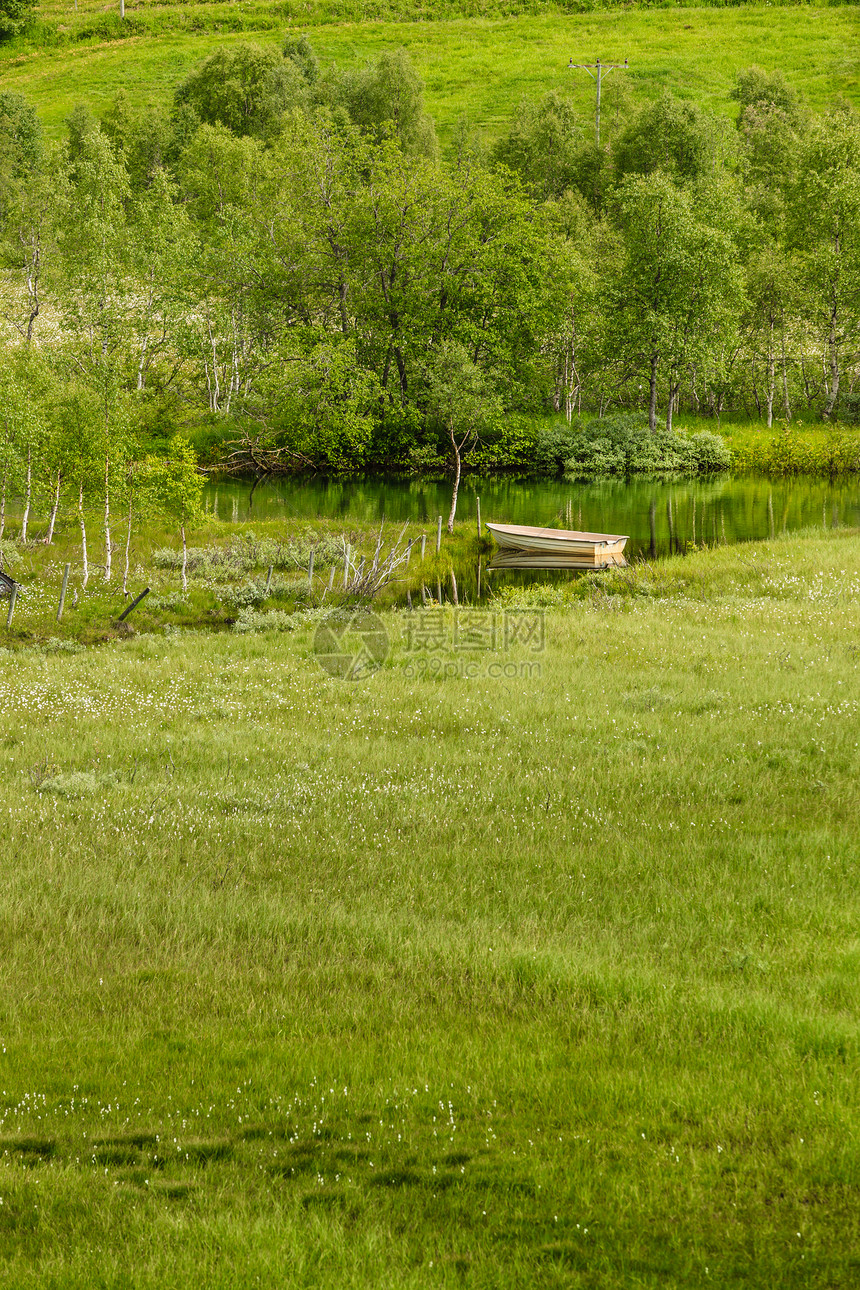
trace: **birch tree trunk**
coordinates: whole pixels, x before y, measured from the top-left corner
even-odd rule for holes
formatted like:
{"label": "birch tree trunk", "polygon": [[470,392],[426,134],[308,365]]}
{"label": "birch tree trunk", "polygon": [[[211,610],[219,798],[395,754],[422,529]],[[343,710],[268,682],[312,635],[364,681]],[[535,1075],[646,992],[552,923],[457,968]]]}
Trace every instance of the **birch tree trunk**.
{"label": "birch tree trunk", "polygon": [[783,397],[785,418],[787,422],[791,420],[791,412],[787,374],[787,364],[785,344],[785,334],[783,329],[781,341],[782,369]]}
{"label": "birch tree trunk", "polygon": [[836,313],[835,308],[831,314],[830,329],[828,339],[828,371],[829,379],[825,378],[828,389],[828,400],[823,415],[826,419],[832,415],[838,399],[840,383],[838,341],[836,331]]}
{"label": "birch tree trunk", "polygon": [[127,527],[126,541],[125,546],[124,571],[122,591],[124,596],[128,594],[128,582],[130,559],[130,547],[132,528],[132,503],[131,496],[129,496]]}
{"label": "birch tree trunk", "polygon": [[461,458],[460,447],[456,441],[453,426],[453,420],[449,424],[449,433],[454,454],[455,470],[451,508],[447,525],[447,530],[449,534],[453,533],[461,473]]}
{"label": "birch tree trunk", "polygon": [[32,452],[31,445],[28,443],[27,454],[27,462],[26,483],[24,505],[21,530],[21,541],[26,544],[32,493]]}
{"label": "birch tree trunk", "polygon": [[105,457],[104,484],[104,531],[105,553],[105,564],[104,581],[108,583],[111,579],[112,563],[112,550],[110,520],[110,481],[109,477],[110,459],[109,452]]}
{"label": "birch tree trunk", "polygon": [[767,379],[766,402],[767,413],[766,422],[768,428],[772,428],[773,420],[773,407],[776,389],[775,372],[775,357],[773,343],[773,335],[774,325],[772,317],[769,326],[769,332],[767,362]]}
{"label": "birch tree trunk", "polygon": [[187,592],[187,545],[185,524],[181,524],[181,533],[183,553],[181,572],[181,581],[183,593]]}
{"label": "birch tree trunk", "polygon": [[61,469],[57,468],[55,486],[52,508],[50,514],[47,534],[44,540],[46,545],[52,544],[55,525],[60,502],[61,482],[62,476]]}
{"label": "birch tree trunk", "polygon": [[81,534],[82,564],[82,588],[85,589],[88,582],[89,572],[87,548],[87,540],[86,525],[84,509],[83,482],[82,481],[79,487],[78,511]]}
{"label": "birch tree trunk", "polygon": [[650,360],[649,403],[649,429],[653,434],[656,430],[657,385],[657,370],[659,357],[657,353],[653,353]]}

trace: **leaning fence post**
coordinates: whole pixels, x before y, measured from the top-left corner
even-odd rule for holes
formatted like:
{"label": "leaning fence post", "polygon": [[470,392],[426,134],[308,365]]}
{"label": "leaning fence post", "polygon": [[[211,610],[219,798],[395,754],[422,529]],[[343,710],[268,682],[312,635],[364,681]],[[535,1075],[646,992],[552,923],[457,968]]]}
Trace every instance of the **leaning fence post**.
{"label": "leaning fence post", "polygon": [[150,589],[147,587],[142,591],[122,613],[117,621],[120,623],[124,621],[136,607],[145,597],[149,593]]}
{"label": "leaning fence post", "polygon": [[11,589],[9,606],[6,623],[7,629],[10,628],[16,603],[18,590],[18,585],[16,582]]}
{"label": "leaning fence post", "polygon": [[453,568],[451,570],[450,576],[452,588],[453,605],[458,606],[459,604],[458,593],[458,589],[455,574]]}
{"label": "leaning fence post", "polygon": [[425,559],[427,535],[422,533],[421,538],[421,557],[422,561]]}
{"label": "leaning fence post", "polygon": [[272,582],[274,565],[270,565],[268,568],[267,578],[265,588],[265,595],[268,596],[270,592]]}
{"label": "leaning fence post", "polygon": [[309,586],[312,590],[313,580],[314,556],[314,548],[311,548],[309,555],[308,580]]}
{"label": "leaning fence post", "polygon": [[70,572],[70,564],[66,563],[64,567],[64,571],[57,613],[57,621],[60,621],[64,610],[64,606]]}
{"label": "leaning fence post", "polygon": [[478,537],[481,537],[482,524],[481,523],[481,511],[480,496],[476,496],[477,520],[477,527]]}
{"label": "leaning fence post", "polygon": [[438,555],[441,549],[442,533],[442,517],[441,515],[437,517],[436,555]]}

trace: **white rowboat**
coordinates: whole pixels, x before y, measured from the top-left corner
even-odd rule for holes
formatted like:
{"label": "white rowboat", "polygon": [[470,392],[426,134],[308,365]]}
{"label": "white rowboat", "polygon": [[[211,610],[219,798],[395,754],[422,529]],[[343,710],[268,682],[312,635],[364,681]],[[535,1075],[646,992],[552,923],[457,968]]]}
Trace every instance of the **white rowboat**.
{"label": "white rowboat", "polygon": [[509,551],[528,556],[539,556],[551,558],[560,562],[542,567],[570,567],[574,561],[582,567],[598,567],[602,565],[624,564],[623,552],[628,536],[487,523],[486,527],[492,534],[498,546],[503,549],[498,558],[503,558]]}

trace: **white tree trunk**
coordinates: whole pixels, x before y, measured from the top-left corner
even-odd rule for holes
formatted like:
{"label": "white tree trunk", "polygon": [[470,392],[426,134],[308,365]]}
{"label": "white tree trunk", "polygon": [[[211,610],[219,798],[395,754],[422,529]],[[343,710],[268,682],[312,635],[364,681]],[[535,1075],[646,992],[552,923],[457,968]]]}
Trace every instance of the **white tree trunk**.
{"label": "white tree trunk", "polygon": [[460,449],[456,441],[453,429],[453,425],[449,425],[449,432],[453,448],[455,465],[455,473],[453,486],[451,507],[447,525],[447,530],[449,534],[453,533],[461,473],[461,458]]}
{"label": "white tree trunk", "polygon": [[62,472],[59,468],[56,473],[55,489],[51,512],[50,513],[48,529],[44,544],[48,545],[52,544],[57,514],[59,509]]}
{"label": "white tree trunk", "polygon": [[775,372],[775,357],[773,345],[773,336],[774,324],[772,318],[770,322],[769,333],[767,363],[767,384],[766,397],[767,417],[766,422],[769,429],[773,426],[773,407],[776,389]]}
{"label": "white tree trunk", "polygon": [[84,509],[83,485],[82,481],[79,488],[79,494],[78,509],[81,534],[82,564],[82,588],[85,589],[88,582],[89,572],[87,548],[87,539]]}
{"label": "white tree trunk", "polygon": [[129,496],[127,530],[125,551],[123,585],[122,590],[125,597],[128,593],[128,583],[130,559],[130,546],[132,530],[132,503],[131,496]]}
{"label": "white tree trunk", "polygon": [[828,401],[823,414],[826,419],[832,415],[838,399],[840,383],[839,356],[838,340],[836,330],[836,314],[835,309],[831,315],[831,322],[828,343],[829,359],[825,376],[825,384],[828,395]]}
{"label": "white tree trunk", "polygon": [[110,458],[106,453],[104,476],[104,526],[105,560],[104,580],[108,583],[111,579],[112,563],[112,550],[110,520],[110,481],[109,476]]}
{"label": "white tree trunk", "polygon": [[27,538],[28,526],[32,492],[32,454],[31,447],[28,443],[27,456],[27,466],[24,508],[22,519],[21,534],[21,541],[26,544]]}

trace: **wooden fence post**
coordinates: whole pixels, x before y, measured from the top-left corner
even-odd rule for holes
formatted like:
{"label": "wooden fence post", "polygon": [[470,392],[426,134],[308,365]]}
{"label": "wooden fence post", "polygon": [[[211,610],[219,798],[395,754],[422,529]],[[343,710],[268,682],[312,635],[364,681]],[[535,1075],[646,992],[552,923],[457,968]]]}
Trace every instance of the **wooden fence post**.
{"label": "wooden fence post", "polygon": [[60,621],[64,610],[64,606],[70,572],[70,564],[66,563],[64,567],[64,572],[57,613],[57,621]]}
{"label": "wooden fence post", "polygon": [[442,516],[440,515],[437,519],[436,553],[438,555],[441,549],[442,533]]}
{"label": "wooden fence post", "polygon": [[477,528],[478,536],[480,539],[482,530],[481,517],[481,510],[480,497],[476,496],[477,516]]}
{"label": "wooden fence post", "polygon": [[118,622],[123,622],[135,608],[149,593],[149,588],[147,587],[138,595],[119,617]]}
{"label": "wooden fence post", "polygon": [[11,589],[9,606],[6,623],[7,630],[10,628],[16,603],[18,590],[18,585],[16,582]]}

